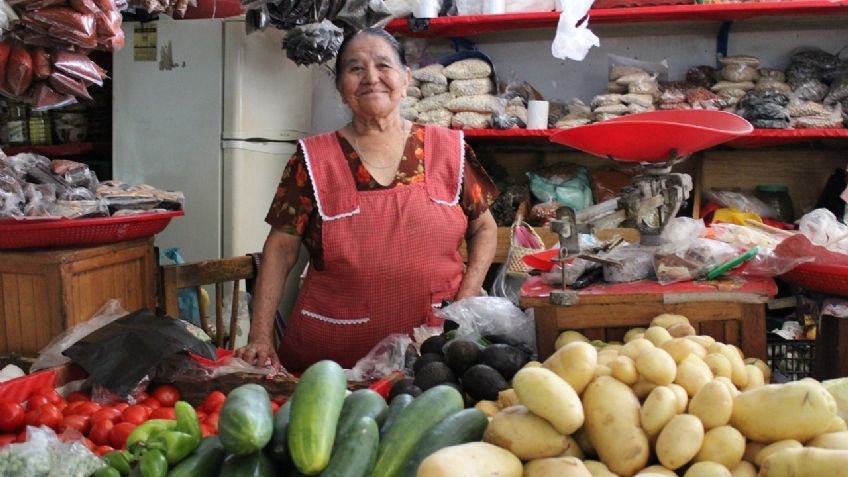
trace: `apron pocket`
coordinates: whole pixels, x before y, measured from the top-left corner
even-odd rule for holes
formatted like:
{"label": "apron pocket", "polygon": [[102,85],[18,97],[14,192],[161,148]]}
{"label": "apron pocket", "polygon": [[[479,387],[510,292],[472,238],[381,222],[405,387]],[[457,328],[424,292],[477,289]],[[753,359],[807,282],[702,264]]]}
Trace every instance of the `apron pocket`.
{"label": "apron pocket", "polygon": [[359,325],[367,324],[370,320],[367,311],[364,309],[357,310],[349,308],[343,311],[335,310],[331,314],[322,312],[304,307],[301,311],[301,315],[307,320],[317,320],[323,323],[342,326]]}

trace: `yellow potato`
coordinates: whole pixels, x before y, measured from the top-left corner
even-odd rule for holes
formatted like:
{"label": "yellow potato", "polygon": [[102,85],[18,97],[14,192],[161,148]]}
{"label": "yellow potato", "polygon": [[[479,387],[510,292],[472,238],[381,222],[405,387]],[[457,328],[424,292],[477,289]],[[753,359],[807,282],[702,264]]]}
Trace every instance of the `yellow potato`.
{"label": "yellow potato", "polygon": [[679,414],[685,412],[688,406],[689,400],[688,394],[684,388],[678,384],[673,383],[667,386],[667,387],[673,391],[677,400],[677,405],[676,412]]}
{"label": "yellow potato", "polygon": [[610,342],[602,349],[607,350],[611,350],[620,351],[623,346],[623,342]]}
{"label": "yellow potato", "polygon": [[578,395],[570,385],[551,370],[544,368],[526,368],[518,371],[512,379],[512,385],[520,401],[532,413],[545,419],[561,434],[568,435],[582,427],[584,420],[583,406]]}
{"label": "yellow potato", "polygon": [[582,450],[575,438],[571,436],[566,436],[568,443],[568,448],[561,454],[556,457],[575,457],[581,460],[585,459],[585,455]]}
{"label": "yellow potato", "polygon": [[730,469],[731,475],[733,477],[757,477],[757,469],[754,465],[749,462],[743,460],[738,464],[734,468]]}
{"label": "yellow potato", "polygon": [[700,450],[694,459],[696,462],[708,461],[720,464],[728,469],[732,469],[741,462],[745,449],[745,438],[739,431],[730,426],[721,426],[710,430],[705,433],[704,440]]}
{"label": "yellow potato", "polygon": [[764,461],[771,455],[781,450],[791,448],[803,448],[804,446],[796,440],[792,439],[788,439],[772,443],[762,448],[755,457],[755,465],[761,467]]}
{"label": "yellow potato", "polygon": [[725,386],[719,381],[713,380],[704,385],[693,397],[689,404],[688,413],[693,415],[699,418],[703,424],[706,430],[726,425],[729,421],[733,410],[733,398]]}
{"label": "yellow potato", "polygon": [[740,395],[740,390],[733,384],[729,377],[722,376],[714,378],[714,380],[719,382],[724,385],[728,390],[728,391],[734,399],[739,393]]}
{"label": "yellow potato", "polygon": [[831,424],[832,417],[836,415],[837,409],[835,400],[820,383],[810,380],[781,384],[770,384],[743,392],[734,398],[734,405],[730,424],[738,429],[749,439],[767,443],[790,439],[794,439],[803,442],[823,433]]}
{"label": "yellow potato", "polygon": [[619,349],[606,349],[606,348],[599,351],[597,355],[597,364],[609,366],[619,355]]}
{"label": "yellow potato", "polygon": [[694,353],[698,355],[703,354],[705,357],[706,353],[705,350],[698,344],[690,340],[682,338],[674,338],[662,344],[661,348],[671,355],[675,362],[679,364],[688,356]]}
{"label": "yellow potato", "polygon": [[637,328],[632,328],[627,331],[624,336],[623,340],[625,344],[635,339],[640,338],[644,338],[644,334],[647,329],[640,327],[635,327]]}
{"label": "yellow potato", "polygon": [[582,461],[574,457],[558,457],[554,458],[537,459],[529,462],[525,465],[523,477],[592,477],[592,475],[585,466]]}
{"label": "yellow potato", "polygon": [[479,410],[484,413],[488,417],[492,417],[502,410],[496,401],[481,400],[476,403],[475,408]]}
{"label": "yellow potato", "polygon": [[620,351],[620,355],[628,356],[635,361],[642,352],[648,349],[656,347],[651,342],[643,338],[636,338],[625,344]]}
{"label": "yellow potato", "polygon": [[756,456],[762,449],[766,447],[766,444],[759,442],[748,440],[746,442],[746,446],[745,451],[743,455],[743,461],[746,461],[752,464],[756,463]]}
{"label": "yellow potato", "polygon": [[785,449],[771,455],[764,463],[759,472],[760,477],[848,477],[848,451],[816,448],[803,448],[801,449]]}
{"label": "yellow potato", "polygon": [[667,329],[659,326],[652,326],[645,330],[644,338],[652,342],[655,346],[660,347],[664,343],[672,339],[672,337],[669,333]]}
{"label": "yellow potato", "polygon": [[684,338],[695,342],[699,344],[706,349],[707,349],[717,341],[713,337],[706,335],[690,335],[684,337]]}
{"label": "yellow potato", "polygon": [[689,354],[683,361],[679,363],[676,377],[674,382],[682,386],[690,397],[694,396],[705,385],[713,379],[712,373],[709,368],[702,359],[693,354]]}
{"label": "yellow potato", "polygon": [[743,359],[737,349],[737,348],[718,342],[709,348],[710,353],[716,352],[725,356],[731,364],[731,380],[738,388],[743,389],[747,384],[748,376]]}
{"label": "yellow potato", "polygon": [[541,367],[542,365],[542,363],[538,361],[529,361],[528,363],[523,366],[524,367],[526,368],[531,367]]}
{"label": "yellow potato", "polygon": [[610,376],[612,375],[612,371],[609,366],[601,365],[597,365],[594,372],[593,379],[594,379],[600,376]]}
{"label": "yellow potato", "polygon": [[520,400],[517,394],[514,389],[510,388],[503,391],[500,391],[498,395],[498,403],[501,409],[520,404]]}
{"label": "yellow potato", "polygon": [[658,465],[652,465],[642,470],[636,475],[641,477],[645,477],[653,475],[657,475],[665,477],[677,477],[677,474],[673,471],[662,466]]}
{"label": "yellow potato", "polygon": [[640,377],[636,384],[632,385],[632,390],[640,401],[646,398],[653,390],[657,386],[654,382],[649,381],[642,377]]}
{"label": "yellow potato", "polygon": [[688,468],[683,477],[731,477],[731,473],[727,468],[720,464],[713,462],[703,461],[705,462],[698,462]]}
{"label": "yellow potato", "polygon": [[665,351],[659,348],[649,348],[640,353],[636,360],[636,367],[640,376],[658,385],[666,385],[671,384],[676,376],[677,370],[676,364],[673,358]]}
{"label": "yellow potato", "polygon": [[748,390],[756,388],[765,385],[765,379],[762,372],[758,366],[754,365],[745,365],[745,369],[748,375],[747,382],[743,390]]}
{"label": "yellow potato", "polygon": [[660,463],[665,467],[674,470],[678,469],[690,462],[700,450],[705,435],[703,425],[697,417],[686,414],[676,415],[662,430],[657,440],[655,450]]}
{"label": "yellow potato", "polygon": [[679,323],[671,326],[667,329],[670,335],[675,338],[679,338],[696,335],[697,333],[694,327],[689,324]]}
{"label": "yellow potato", "polygon": [[669,387],[663,386],[659,386],[654,388],[645,400],[640,411],[640,420],[642,428],[649,437],[657,436],[665,425],[677,414],[677,409],[678,403],[676,395]]}
{"label": "yellow potato", "polygon": [[640,376],[636,368],[636,364],[633,359],[626,356],[617,356],[609,365],[612,376],[625,384],[632,385],[638,381]]}
{"label": "yellow potato", "polygon": [[766,383],[770,383],[771,372],[771,368],[762,360],[754,357],[744,358],[744,364],[752,364],[758,367],[762,373]]}
{"label": "yellow potato", "polygon": [[725,356],[719,353],[709,353],[704,359],[705,364],[709,367],[715,377],[724,377],[731,378],[732,370],[730,362]]}
{"label": "yellow potato", "polygon": [[574,341],[559,349],[543,363],[543,367],[552,371],[571,385],[574,390],[578,395],[582,393],[590,381],[594,378],[595,368],[597,364],[597,351],[591,344],[580,341]]}
{"label": "yellow potato", "polygon": [[508,450],[523,460],[529,460],[548,457],[554,457],[563,453],[571,443],[567,437],[556,431],[553,426],[544,419],[532,413],[522,404],[504,409],[490,420],[483,437],[484,441],[501,447]]}
{"label": "yellow potato", "polygon": [[567,330],[560,333],[555,342],[555,349],[557,350],[570,343],[571,342],[578,341],[589,342],[590,340],[580,332],[572,330]]}
{"label": "yellow potato", "polygon": [[848,450],[848,432],[843,431],[841,432],[833,432],[820,435],[805,443],[806,447],[812,447],[842,450]]}
{"label": "yellow potato", "polygon": [[640,406],[637,397],[628,386],[611,377],[598,377],[588,386],[583,396],[584,411],[586,416],[585,425],[591,445],[611,471],[623,477],[630,477],[647,464],[650,452],[647,437],[639,425],[639,416]]}
{"label": "yellow potato", "polygon": [[682,323],[689,324],[689,320],[685,316],[674,314],[664,313],[659,315],[658,315],[651,320],[650,326],[659,326],[667,329],[671,326],[675,324]]}
{"label": "yellow potato", "polygon": [[848,423],[838,415],[832,418],[829,425],[825,431],[825,433],[831,433],[844,431],[848,431]]}
{"label": "yellow potato", "polygon": [[617,475],[609,471],[606,465],[599,461],[591,460],[585,460],[583,463],[587,469],[591,473],[592,477],[618,477]]}
{"label": "yellow potato", "polygon": [[443,448],[425,458],[421,463],[417,472],[417,477],[447,477],[451,476],[474,477],[523,477],[523,467],[521,461],[514,455],[507,450],[494,445],[483,442],[472,442]]}
{"label": "yellow potato", "polygon": [[589,440],[585,425],[571,436],[576,440],[576,441],[582,452],[587,456],[597,457],[597,452],[592,446]]}

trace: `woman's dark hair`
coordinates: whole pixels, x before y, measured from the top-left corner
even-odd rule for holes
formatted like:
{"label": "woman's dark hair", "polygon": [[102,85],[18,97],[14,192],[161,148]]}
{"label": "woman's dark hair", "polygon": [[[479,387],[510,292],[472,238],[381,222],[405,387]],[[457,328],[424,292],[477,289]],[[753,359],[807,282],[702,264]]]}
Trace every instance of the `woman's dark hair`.
{"label": "woman's dark hair", "polygon": [[347,36],[341,45],[336,56],[334,68],[335,74],[335,80],[338,85],[341,69],[343,65],[342,61],[349,43],[355,38],[361,35],[366,35],[382,39],[388,43],[395,51],[400,64],[405,67],[407,66],[404,49],[395,37],[382,28],[368,28]]}

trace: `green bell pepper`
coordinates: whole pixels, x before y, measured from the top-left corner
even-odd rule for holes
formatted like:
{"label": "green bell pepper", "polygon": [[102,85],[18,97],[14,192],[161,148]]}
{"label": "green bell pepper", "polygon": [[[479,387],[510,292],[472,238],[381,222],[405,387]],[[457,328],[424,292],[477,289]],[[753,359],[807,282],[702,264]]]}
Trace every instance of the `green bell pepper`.
{"label": "green bell pepper", "polygon": [[134,459],[130,453],[126,451],[112,451],[105,454],[103,458],[110,467],[118,471],[122,475],[129,475],[132,470],[132,463]]}
{"label": "green bell pepper", "polygon": [[178,401],[174,407],[176,416],[177,430],[191,435],[197,439],[198,443],[202,440],[202,432],[199,420],[195,410],[190,404],[184,401]]}
{"label": "green bell pepper", "polygon": [[93,477],[120,477],[121,473],[113,467],[105,467],[100,469],[93,474]]}
{"label": "green bell pepper", "polygon": [[198,447],[200,440],[189,434],[174,430],[175,431],[168,430],[159,432],[149,438],[147,442],[147,448],[160,450],[164,455],[168,463],[172,465],[179,462],[185,458]]}
{"label": "green bell pepper", "polygon": [[143,448],[145,442],[148,440],[155,431],[168,430],[176,429],[177,423],[175,420],[163,419],[151,419],[137,426],[129,435],[126,444],[126,448],[134,452],[138,446],[142,446]]}
{"label": "green bell pepper", "polygon": [[168,463],[163,452],[158,449],[147,449],[141,457],[139,465],[139,469],[142,477],[167,477],[168,469]]}

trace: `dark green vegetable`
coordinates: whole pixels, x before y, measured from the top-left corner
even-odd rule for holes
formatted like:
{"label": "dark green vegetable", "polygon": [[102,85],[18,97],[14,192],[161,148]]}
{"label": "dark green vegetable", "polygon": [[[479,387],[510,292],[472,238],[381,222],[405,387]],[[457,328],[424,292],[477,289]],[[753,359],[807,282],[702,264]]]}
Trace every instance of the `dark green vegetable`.
{"label": "dark green vegetable", "polygon": [[376,421],[383,420],[379,417],[385,413],[387,406],[385,399],[380,394],[373,390],[369,389],[360,389],[352,393],[345,398],[339,418],[336,433],[336,441],[343,438],[347,432],[351,431],[362,417],[370,417]]}
{"label": "dark green vegetable", "polygon": [[121,473],[117,470],[111,467],[105,467],[100,469],[93,474],[93,477],[120,477]]}
{"label": "dark green vegetable", "polygon": [[289,458],[288,445],[288,431],[290,420],[292,399],[288,399],[278,410],[273,419],[273,433],[272,438],[268,445],[268,451],[270,455],[275,461],[282,462]]}
{"label": "dark green vegetable", "polygon": [[379,432],[376,421],[368,416],[364,416],[353,423],[345,434],[340,434],[340,440],[337,445],[327,466],[321,474],[321,477],[369,477],[374,466],[379,446]]}
{"label": "dark green vegetable", "polygon": [[220,468],[226,456],[226,452],[218,436],[209,436],[202,441],[194,453],[178,464],[169,472],[168,477],[213,477],[217,476]]}
{"label": "dark green vegetable", "polygon": [[429,455],[445,447],[477,441],[481,439],[488,424],[488,417],[482,412],[473,408],[469,408],[457,412],[447,417],[431,428],[424,434],[418,442],[412,455],[405,465],[404,471],[401,475],[405,477],[415,477],[420,463]]}
{"label": "dark green vegetable", "polygon": [[218,433],[223,445],[230,453],[238,455],[245,455],[254,453],[262,449],[270,441],[273,431],[273,416],[268,393],[264,388],[256,384],[245,384],[230,392],[220,412],[218,424]]}
{"label": "dark green vegetable", "polygon": [[168,467],[168,463],[163,453],[158,449],[146,449],[139,461],[139,469],[142,477],[167,477]]}
{"label": "dark green vegetable", "polygon": [[392,426],[394,422],[401,413],[401,411],[409,405],[413,401],[414,396],[407,394],[400,394],[391,400],[387,414],[383,424],[380,430],[380,438],[383,439]]}
{"label": "dark green vegetable", "polygon": [[132,470],[132,459],[130,454],[126,451],[112,451],[105,454],[103,458],[109,466],[115,469],[123,475],[129,475]]}
{"label": "dark green vegetable", "polygon": [[240,456],[236,455],[229,455],[225,460],[218,475],[221,477],[275,477],[276,474],[274,462],[266,455],[263,452],[259,451],[252,454],[244,455]]}

